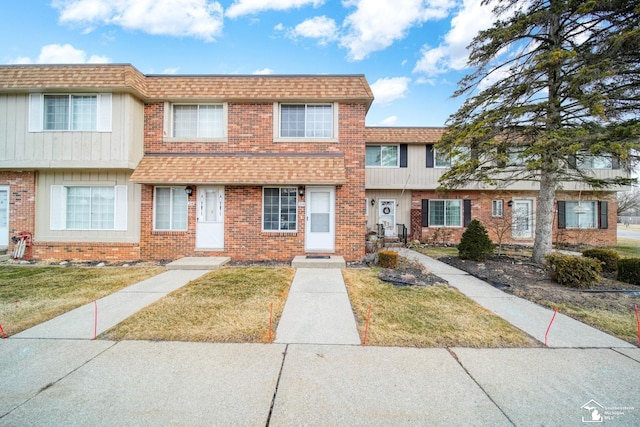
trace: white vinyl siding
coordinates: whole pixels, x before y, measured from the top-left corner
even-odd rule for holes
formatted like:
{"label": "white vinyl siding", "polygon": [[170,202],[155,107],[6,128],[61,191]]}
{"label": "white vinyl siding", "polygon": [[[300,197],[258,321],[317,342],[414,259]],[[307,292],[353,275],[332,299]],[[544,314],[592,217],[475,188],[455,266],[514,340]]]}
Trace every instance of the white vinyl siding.
{"label": "white vinyl siding", "polygon": [[73,186],[51,185],[50,230],[127,230],[127,186]]}
{"label": "white vinyl siding", "polygon": [[85,131],[112,132],[112,94],[80,94],[76,95],[64,94],[29,94],[29,132],[54,131]]}
{"label": "white vinyl siding", "polygon": [[183,187],[156,187],[154,201],[154,230],[168,230],[187,231],[187,211],[188,197]]}
{"label": "white vinyl siding", "polygon": [[263,231],[297,231],[297,187],[287,187],[285,188],[264,188],[263,195]]}
{"label": "white vinyl siding", "polygon": [[399,145],[392,145],[370,146],[372,145],[366,147],[366,167],[399,167]]}
{"label": "white vinyl siding", "polygon": [[457,199],[455,200],[429,200],[429,227],[462,227],[462,200]]}

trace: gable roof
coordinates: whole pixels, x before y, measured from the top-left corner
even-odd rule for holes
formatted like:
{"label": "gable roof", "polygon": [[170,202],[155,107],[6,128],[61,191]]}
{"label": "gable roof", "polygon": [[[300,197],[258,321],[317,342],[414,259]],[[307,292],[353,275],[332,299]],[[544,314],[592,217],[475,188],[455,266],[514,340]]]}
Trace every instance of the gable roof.
{"label": "gable roof", "polygon": [[119,91],[130,92],[147,101],[210,99],[245,102],[280,101],[299,102],[324,100],[328,102],[349,102],[365,104],[368,109],[373,101],[373,93],[364,75],[145,75],[129,64],[80,64],[78,65],[16,65],[0,66],[0,92],[24,92],[65,90],[82,91]]}
{"label": "gable roof", "polygon": [[383,143],[381,144],[390,143],[423,144],[434,143],[438,142],[442,137],[446,129],[443,127],[367,127],[365,130],[365,140],[367,144]]}

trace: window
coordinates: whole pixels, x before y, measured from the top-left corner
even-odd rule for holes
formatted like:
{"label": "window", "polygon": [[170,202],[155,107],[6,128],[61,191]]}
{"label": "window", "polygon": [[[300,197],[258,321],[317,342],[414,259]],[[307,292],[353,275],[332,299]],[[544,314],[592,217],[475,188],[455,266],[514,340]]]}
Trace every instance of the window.
{"label": "window", "polygon": [[173,105],[173,137],[180,137],[205,138],[222,138],[224,135],[224,112],[223,105],[219,104],[215,105],[200,104],[198,105]]}
{"label": "window", "polygon": [[612,156],[603,156],[585,155],[577,158],[576,166],[581,169],[612,169],[613,167]]}
{"label": "window", "polygon": [[429,200],[429,226],[434,227],[462,227],[462,201],[458,199],[454,200]]}
{"label": "window", "polygon": [[293,187],[287,187],[285,188],[264,188],[263,197],[263,229],[266,231],[297,231],[297,188]]}
{"label": "window", "polygon": [[184,190],[184,187],[155,187],[154,210],[154,228],[157,230],[178,230],[182,231],[187,230],[187,207],[188,197]]}
{"label": "window", "polygon": [[366,166],[375,167],[398,167],[399,151],[397,145],[384,145],[380,146],[366,146]]}
{"label": "window", "polygon": [[572,202],[568,201],[565,202],[566,224],[566,228],[594,229],[597,228],[597,201],[590,201]]}
{"label": "window", "polygon": [[447,168],[459,161],[463,161],[467,155],[471,152],[470,149],[464,147],[460,147],[456,149],[456,153],[452,155],[449,153],[434,149],[434,166],[437,168]]}
{"label": "window", "polygon": [[503,217],[503,200],[493,200],[492,203],[492,217]]}
{"label": "window", "polygon": [[127,185],[108,186],[104,185],[98,186],[76,185],[51,185],[50,224],[51,230],[127,230]]}
{"label": "window", "polygon": [[90,131],[107,132],[111,131],[111,94],[29,94],[29,132],[54,131]]}
{"label": "window", "polygon": [[280,137],[287,138],[333,138],[333,104],[282,104],[280,110]]}

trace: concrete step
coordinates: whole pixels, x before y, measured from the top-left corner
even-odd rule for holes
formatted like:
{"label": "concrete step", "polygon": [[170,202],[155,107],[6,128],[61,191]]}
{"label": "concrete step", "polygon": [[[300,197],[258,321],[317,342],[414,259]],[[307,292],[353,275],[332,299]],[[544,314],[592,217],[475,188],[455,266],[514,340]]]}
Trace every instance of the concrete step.
{"label": "concrete step", "polygon": [[231,260],[231,257],[185,257],[174,261],[166,265],[167,270],[212,270],[217,269]]}
{"label": "concrete step", "polygon": [[296,256],[290,265],[294,268],[346,268],[346,263],[342,256],[332,256],[309,255],[305,256]]}

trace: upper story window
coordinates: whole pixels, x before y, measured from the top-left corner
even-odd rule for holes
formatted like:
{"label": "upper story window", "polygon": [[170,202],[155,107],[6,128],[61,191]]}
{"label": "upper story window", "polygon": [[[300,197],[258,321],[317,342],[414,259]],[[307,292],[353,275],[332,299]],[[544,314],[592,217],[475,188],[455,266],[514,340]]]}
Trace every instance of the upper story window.
{"label": "upper story window", "polygon": [[173,128],[172,137],[211,138],[220,138],[224,137],[225,130],[224,109],[222,104],[197,104],[195,105],[173,105],[172,130]]}
{"label": "upper story window", "polygon": [[576,166],[581,169],[613,169],[613,162],[611,156],[603,156],[587,155],[576,158]]}
{"label": "upper story window", "polygon": [[434,149],[434,166],[437,168],[447,168],[459,161],[464,159],[464,158],[470,151],[469,149],[461,147],[456,150],[460,152],[453,155],[449,152],[441,150]]}
{"label": "upper story window", "polygon": [[31,94],[29,98],[29,131],[33,132],[50,131],[89,131],[108,132],[112,130],[111,118],[112,98],[111,94]]}
{"label": "upper story window", "polygon": [[366,147],[366,167],[398,167],[399,163],[399,147],[396,145],[370,145]]}
{"label": "upper story window", "polygon": [[335,117],[334,104],[280,104],[279,132],[276,137],[283,138],[313,138],[330,139],[335,137],[335,131],[334,127]]}

